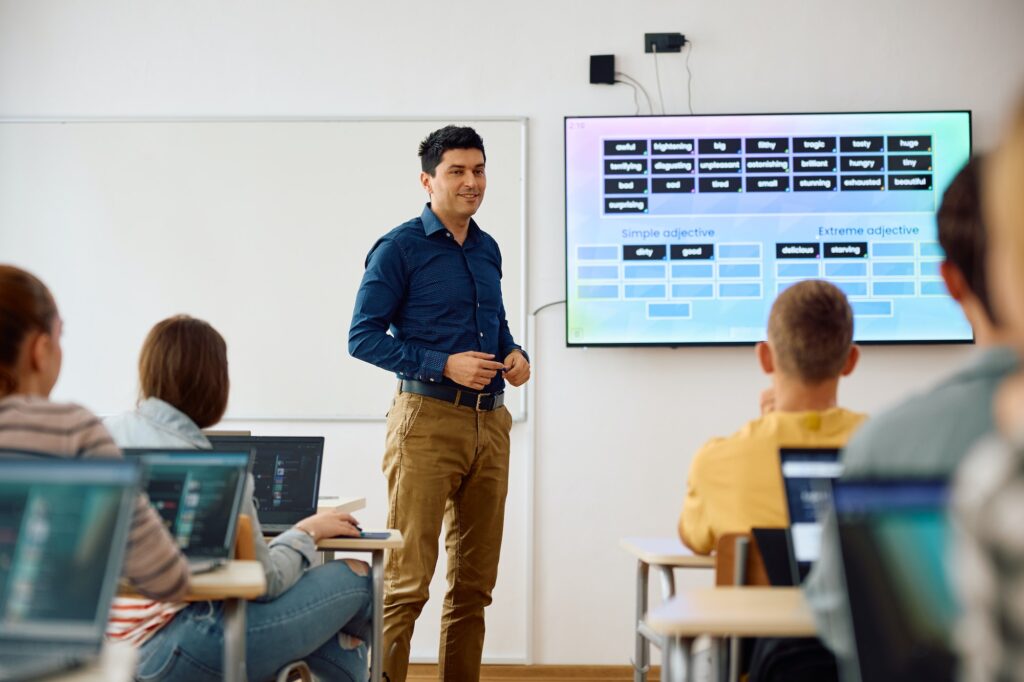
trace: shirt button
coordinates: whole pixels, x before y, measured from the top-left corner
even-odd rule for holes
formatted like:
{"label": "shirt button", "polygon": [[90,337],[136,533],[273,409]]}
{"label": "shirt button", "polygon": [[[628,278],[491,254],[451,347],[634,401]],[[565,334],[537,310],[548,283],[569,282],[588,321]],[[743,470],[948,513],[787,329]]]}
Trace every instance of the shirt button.
{"label": "shirt button", "polygon": [[482,332],[480,332],[479,336],[482,337],[484,336],[484,333]]}
{"label": "shirt button", "polygon": [[478,308],[480,307],[480,303],[479,302],[476,304]]}
{"label": "shirt button", "polygon": [[450,238],[452,237],[451,233],[446,233],[446,236]]}
{"label": "shirt button", "polygon": [[436,382],[436,378],[431,378],[430,381],[432,382]]}

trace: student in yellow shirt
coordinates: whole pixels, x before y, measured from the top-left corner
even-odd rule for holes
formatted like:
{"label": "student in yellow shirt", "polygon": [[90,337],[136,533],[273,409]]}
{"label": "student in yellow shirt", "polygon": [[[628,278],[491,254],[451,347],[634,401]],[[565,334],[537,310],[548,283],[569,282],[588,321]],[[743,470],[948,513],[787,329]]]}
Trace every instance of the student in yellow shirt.
{"label": "student in yellow shirt", "polygon": [[685,503],[678,523],[681,540],[696,553],[707,554],[713,550],[719,537],[730,532],[747,532],[753,527],[782,527],[788,522],[778,454],[779,447],[842,447],[866,416],[836,406],[839,379],[853,372],[860,352],[853,342],[853,313],[843,293],[836,286],[821,280],[805,280],[785,289],[777,298],[769,315],[767,341],[757,344],[756,354],[762,370],[771,377],[772,387],[761,395],[762,417],[749,422],[730,437],[710,439],[697,453],[690,466]]}

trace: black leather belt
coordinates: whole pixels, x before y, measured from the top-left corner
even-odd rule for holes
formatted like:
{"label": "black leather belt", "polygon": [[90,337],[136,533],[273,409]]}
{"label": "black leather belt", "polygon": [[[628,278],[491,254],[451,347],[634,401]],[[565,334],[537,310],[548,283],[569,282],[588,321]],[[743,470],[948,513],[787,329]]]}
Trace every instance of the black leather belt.
{"label": "black leather belt", "polygon": [[413,380],[402,379],[400,383],[400,391],[422,395],[454,404],[472,408],[478,411],[490,411],[503,406],[504,400],[504,393],[482,393],[466,389],[460,389],[445,385],[435,385]]}

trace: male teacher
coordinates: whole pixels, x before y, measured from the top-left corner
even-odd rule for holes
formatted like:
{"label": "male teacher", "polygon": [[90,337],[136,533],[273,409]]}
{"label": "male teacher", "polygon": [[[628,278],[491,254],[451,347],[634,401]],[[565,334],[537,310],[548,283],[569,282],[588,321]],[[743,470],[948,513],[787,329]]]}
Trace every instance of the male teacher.
{"label": "male teacher", "polygon": [[496,581],[508,480],[511,415],[503,405],[505,381],[516,387],[530,379],[530,361],[511,336],[501,295],[501,257],[497,242],[472,220],[483,200],[486,182],[483,139],[470,127],[447,126],[429,134],[419,147],[422,169],[419,180],[431,199],[420,215],[385,234],[369,251],[348,337],[351,355],[397,374],[400,388],[388,415],[383,467],[389,488],[388,526],[402,531],[405,547],[390,552],[385,569],[383,672],[391,682],[405,682],[414,624],[428,598],[443,519],[448,560],[448,587],[443,606],[439,659],[439,679],[461,682],[479,680],[484,634],[484,613]]}

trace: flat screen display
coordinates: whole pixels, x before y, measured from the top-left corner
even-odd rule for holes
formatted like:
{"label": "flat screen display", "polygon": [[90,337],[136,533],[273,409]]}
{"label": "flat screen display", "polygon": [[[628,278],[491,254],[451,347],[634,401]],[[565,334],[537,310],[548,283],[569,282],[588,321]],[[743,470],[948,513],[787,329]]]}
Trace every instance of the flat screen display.
{"label": "flat screen display", "polygon": [[944,286],[938,269],[944,255],[937,241],[936,215],[944,190],[971,155],[971,119],[969,111],[922,112],[609,117],[566,117],[565,122],[567,341],[569,345],[678,345],[743,344],[763,340],[770,306],[779,292],[801,279],[827,279],[845,291],[855,314],[855,340],[868,343],[961,342],[972,340],[971,328]]}

